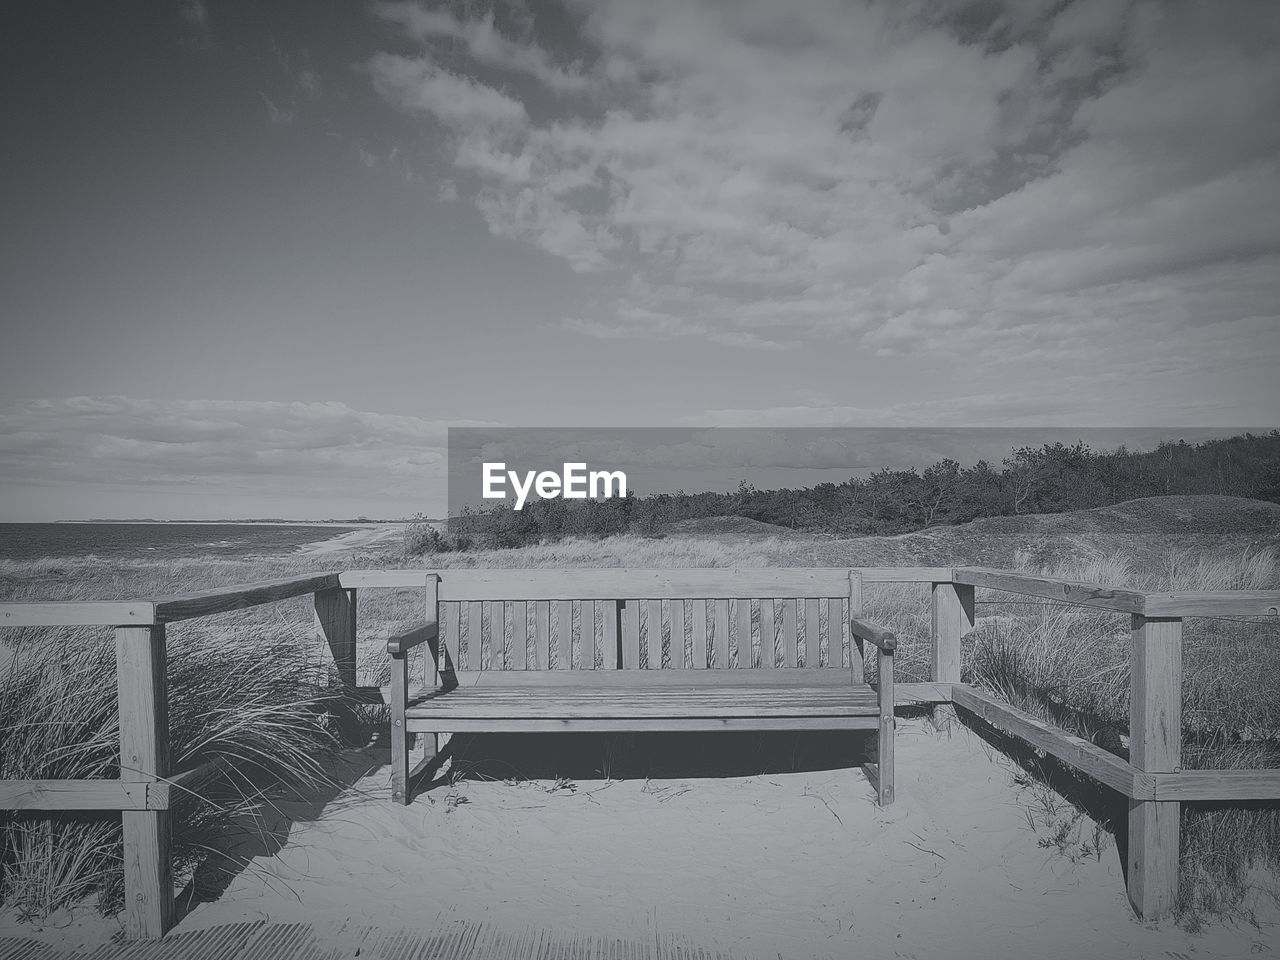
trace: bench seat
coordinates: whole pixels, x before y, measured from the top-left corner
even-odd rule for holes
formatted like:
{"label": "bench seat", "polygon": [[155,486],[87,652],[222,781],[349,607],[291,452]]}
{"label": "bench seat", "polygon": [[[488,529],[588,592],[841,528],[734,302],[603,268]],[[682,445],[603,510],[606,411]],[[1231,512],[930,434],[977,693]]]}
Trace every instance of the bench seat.
{"label": "bench seat", "polygon": [[740,729],[771,730],[875,730],[879,723],[879,699],[871,685],[851,683],[848,675],[834,676],[828,671],[788,671],[769,683],[738,671],[705,671],[672,675],[674,671],[630,672],[621,683],[616,672],[541,672],[525,674],[489,671],[459,678],[459,686],[413,697],[406,707],[407,732],[543,732],[555,730],[602,731],[680,731]]}

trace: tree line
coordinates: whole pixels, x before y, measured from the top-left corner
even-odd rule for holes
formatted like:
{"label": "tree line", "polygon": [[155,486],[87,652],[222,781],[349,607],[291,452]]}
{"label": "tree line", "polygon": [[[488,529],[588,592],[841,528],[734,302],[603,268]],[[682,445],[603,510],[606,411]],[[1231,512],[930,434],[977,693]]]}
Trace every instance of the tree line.
{"label": "tree line", "polygon": [[668,523],[708,517],[737,516],[800,530],[819,530],[847,536],[897,534],[987,517],[1061,512],[1098,507],[1150,496],[1219,494],[1280,502],[1280,429],[1261,435],[1251,433],[1197,443],[1165,442],[1150,451],[1094,450],[1083,442],[1015,448],[998,466],[983,459],[969,466],[945,458],[921,470],[880,470],[868,476],[803,488],[760,490],[744,480],[732,493],[660,494],[604,500],[536,500],[517,512],[505,503],[452,518],[444,531],[422,521],[411,524],[405,538],[408,553],[428,553],[477,547],[508,548],[575,537],[601,537],[622,533],[657,536]]}

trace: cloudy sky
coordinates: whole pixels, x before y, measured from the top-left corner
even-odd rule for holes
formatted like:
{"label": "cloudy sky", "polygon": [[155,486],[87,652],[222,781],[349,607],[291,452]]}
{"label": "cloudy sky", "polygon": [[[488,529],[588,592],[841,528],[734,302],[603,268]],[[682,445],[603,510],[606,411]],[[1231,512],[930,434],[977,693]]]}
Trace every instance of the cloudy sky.
{"label": "cloudy sky", "polygon": [[600,0],[310,4],[299,0],[193,0],[33,6],[0,29],[4,133],[0,187],[0,520],[82,516],[391,516],[443,507],[447,426],[1277,426],[1280,403],[1280,6],[1270,0],[1023,0],[928,3],[915,0]]}

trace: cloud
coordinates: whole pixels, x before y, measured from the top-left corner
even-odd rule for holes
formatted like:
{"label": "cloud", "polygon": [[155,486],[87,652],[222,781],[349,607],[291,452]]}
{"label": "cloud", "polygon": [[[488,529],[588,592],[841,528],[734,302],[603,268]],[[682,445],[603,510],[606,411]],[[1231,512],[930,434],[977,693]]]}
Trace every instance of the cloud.
{"label": "cloud", "polygon": [[492,136],[510,128],[522,126],[528,118],[522,103],[493,88],[441,68],[426,56],[413,58],[379,52],[372,60],[369,67],[377,89],[395,104],[407,110],[433,116],[448,124],[484,131],[485,136]]}
{"label": "cloud", "polygon": [[[493,233],[521,240],[613,284],[613,295],[597,312],[562,320],[564,330],[602,339],[692,337],[747,347],[842,344],[882,356],[966,352],[981,365],[1082,363],[1109,370],[1133,353],[1170,365],[1201,346],[1280,360],[1280,204],[1280,59],[1280,12],[1272,4],[1233,5],[1230,17],[1206,0],[1174,5],[1147,0],[962,6],[922,2],[848,4],[811,0],[791,4],[605,0],[573,4],[579,53],[572,70],[556,65],[533,36],[505,36],[491,15],[470,19],[406,3],[378,7],[419,48],[417,57],[379,53],[368,66],[386,99],[441,126],[449,139],[456,190],[473,201]],[[568,91],[561,75],[591,79],[591,97],[546,103],[539,90]],[[532,80],[498,87],[478,78],[494,66]]]}
{"label": "cloud", "polygon": [[[593,80],[580,69],[565,69],[555,65],[547,52],[534,43],[510,41],[496,29],[493,11],[474,19],[460,20],[447,10],[425,8],[413,2],[378,3],[375,7],[376,14],[386,21],[400,25],[408,35],[421,41],[447,39],[461,41],[476,62],[510,71],[526,74],[551,90],[561,93],[580,93],[590,89]],[[522,20],[526,30],[531,23],[527,20]]]}
{"label": "cloud", "polygon": [[399,503],[406,512],[429,507],[433,499],[443,502],[447,428],[444,422],[357,410],[337,402],[167,401],[112,397],[77,398],[10,403],[0,408],[0,483],[9,488],[36,484],[167,492],[180,487],[212,500],[234,495],[249,504],[295,496],[337,503],[374,500]]}

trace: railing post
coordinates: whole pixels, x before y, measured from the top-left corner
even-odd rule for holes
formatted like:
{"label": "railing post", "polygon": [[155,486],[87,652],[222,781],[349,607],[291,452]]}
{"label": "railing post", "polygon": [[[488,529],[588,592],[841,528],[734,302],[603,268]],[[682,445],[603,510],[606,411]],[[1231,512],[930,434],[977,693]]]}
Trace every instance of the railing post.
{"label": "railing post", "polygon": [[391,774],[392,796],[394,802],[408,805],[410,801],[409,788],[409,756],[406,723],[408,676],[407,652],[391,654]]}
{"label": "railing post", "polygon": [[[848,592],[849,618],[861,618],[864,614],[864,597],[862,573],[858,570],[850,569],[848,575]],[[849,638],[851,680],[855,683],[861,684],[866,682],[865,671],[865,646],[862,640],[854,636],[850,630]],[[831,626],[831,636],[836,637],[835,628]],[[841,633],[845,632],[842,624]]]}
{"label": "railing post", "polygon": [[314,606],[319,624],[332,653],[341,683],[353,695],[357,686],[357,646],[356,637],[357,615],[357,590],[336,587],[318,591],[314,595]]}
{"label": "railing post", "polygon": [[[118,627],[115,631],[120,739],[120,779],[127,782],[149,782],[168,774],[168,725],[165,627],[161,625],[146,627]],[[131,939],[157,939],[171,926],[173,910],[170,814],[168,810],[122,811],[126,935]]]}
{"label": "railing post", "polygon": [[[427,578],[424,601],[424,615],[426,624],[435,623],[437,629],[435,642],[426,644],[425,680],[429,689],[434,689],[440,685],[440,676],[442,664],[452,669],[452,664],[445,664],[446,652],[445,639],[439,614],[439,576],[432,575]],[[426,735],[430,738],[426,742],[432,748],[429,756],[434,757],[447,743],[449,737],[438,731]]]}
{"label": "railing post", "polygon": [[[931,680],[938,683],[959,683],[961,679],[961,638],[973,630],[975,617],[974,586],[947,582],[933,582],[931,598],[932,621]],[[934,724],[948,722],[955,718],[954,707],[944,704],[933,709]]]}
{"label": "railing post", "polygon": [[[1130,763],[1144,772],[1173,772],[1181,769],[1181,640],[1182,622],[1180,618],[1149,618],[1133,614],[1131,646]],[[1138,916],[1149,921],[1164,918],[1172,912],[1178,895],[1181,804],[1177,801],[1129,800],[1127,867],[1127,885],[1129,900]]]}

